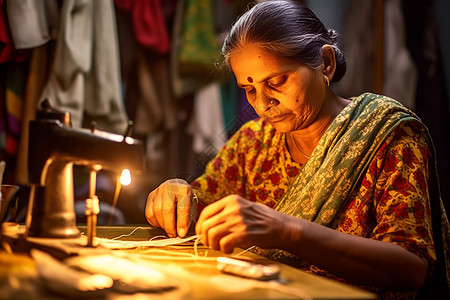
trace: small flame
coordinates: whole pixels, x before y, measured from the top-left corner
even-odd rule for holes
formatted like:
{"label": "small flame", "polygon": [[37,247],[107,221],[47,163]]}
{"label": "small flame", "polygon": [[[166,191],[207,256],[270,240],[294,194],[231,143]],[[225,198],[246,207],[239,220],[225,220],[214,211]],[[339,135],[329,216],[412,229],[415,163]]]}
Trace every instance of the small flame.
{"label": "small flame", "polygon": [[129,170],[128,169],[124,169],[121,174],[120,180],[121,184],[126,186],[130,184],[131,182],[131,175]]}

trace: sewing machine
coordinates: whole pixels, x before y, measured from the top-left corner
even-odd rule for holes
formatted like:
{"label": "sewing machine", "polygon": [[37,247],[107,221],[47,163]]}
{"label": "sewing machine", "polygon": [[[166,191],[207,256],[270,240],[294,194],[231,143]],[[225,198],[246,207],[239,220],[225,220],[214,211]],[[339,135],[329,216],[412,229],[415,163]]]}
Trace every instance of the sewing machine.
{"label": "sewing machine", "polygon": [[76,226],[76,218],[74,210],[73,169],[73,164],[86,166],[90,172],[90,191],[89,196],[86,200],[86,210],[88,230],[88,246],[92,246],[92,242],[95,235],[96,217],[99,211],[98,200],[95,194],[96,173],[102,169],[110,170],[118,173],[125,169],[134,172],[144,171],[144,155],[142,143],[128,136],[131,130],[131,123],[124,136],[97,130],[94,125],[90,130],[71,128],[70,117],[68,113],[55,111],[50,107],[49,103],[45,101],[42,106],[42,110],[37,113],[37,119],[29,123],[29,149],[28,168],[31,187],[30,198],[26,223],[26,235],[30,237],[57,238],[75,238],[80,236],[80,232]]}

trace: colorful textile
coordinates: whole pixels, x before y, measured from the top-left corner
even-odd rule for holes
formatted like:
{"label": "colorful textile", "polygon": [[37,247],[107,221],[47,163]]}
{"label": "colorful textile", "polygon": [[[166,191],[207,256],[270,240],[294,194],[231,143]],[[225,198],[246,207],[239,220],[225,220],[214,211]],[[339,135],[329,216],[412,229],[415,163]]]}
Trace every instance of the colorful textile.
{"label": "colorful textile", "polygon": [[[414,115],[391,99],[371,94],[363,94],[346,107],[335,120],[320,141],[308,162],[303,167],[292,160],[286,146],[285,135],[275,131],[267,122],[260,120],[249,122],[240,129],[223,148],[216,158],[211,161],[204,174],[192,183],[196,193],[203,204],[208,204],[229,194],[236,193],[250,200],[266,204],[283,212],[314,221],[346,233],[394,243],[416,254],[428,262],[431,272],[436,261],[436,257],[428,192],[428,178],[433,166],[432,148],[426,130]],[[299,259],[278,250],[263,252],[269,256],[319,274],[327,272],[305,264]],[[333,171],[333,175],[320,168],[327,164]],[[321,199],[313,204],[309,199]],[[445,217],[442,223],[449,224]],[[352,138],[355,133],[362,136]],[[374,131],[380,135],[371,136]]]}
{"label": "colorful textile", "polygon": [[[21,123],[23,99],[25,90],[26,78],[28,71],[28,62],[16,62],[12,61],[8,65],[7,71],[8,75],[5,82],[6,88],[4,98],[4,112],[6,136],[6,141],[4,148],[7,155],[16,156],[18,148],[18,143],[21,133]],[[1,145],[1,150],[3,150],[3,145]]]}
{"label": "colorful textile", "polygon": [[215,28],[213,5],[213,0],[207,0],[199,1],[193,0],[186,0],[181,35],[181,43],[179,47],[178,60],[180,74],[188,76],[201,76],[206,78],[211,77],[212,73],[215,69],[215,62],[220,59],[220,48]]}
{"label": "colorful textile", "polygon": [[58,11],[58,6],[55,1],[39,0],[21,0],[23,1],[6,0],[6,6],[8,18],[8,22],[13,42],[16,49],[28,49],[40,46],[51,40],[51,31],[56,22]]}
{"label": "colorful textile", "polygon": [[164,17],[160,1],[158,0],[143,1],[137,0],[115,0],[116,7],[129,13],[133,24],[133,28],[135,36],[137,42],[145,48],[149,49],[159,54],[167,54],[170,49],[170,39],[168,29]]}
{"label": "colorful textile", "polygon": [[72,125],[77,128],[90,126],[91,121],[95,121],[98,129],[116,133],[122,133],[126,131],[128,119],[122,100],[120,88],[120,74],[115,11],[113,2],[105,0],[97,1],[71,0],[64,0],[61,4],[57,42],[51,71],[47,82],[39,100],[49,99],[53,108],[70,113]]}
{"label": "colorful textile", "polygon": [[14,46],[8,29],[9,29],[7,22],[6,5],[4,5],[4,0],[0,0],[0,63],[4,63],[9,61],[13,59],[14,55]]}

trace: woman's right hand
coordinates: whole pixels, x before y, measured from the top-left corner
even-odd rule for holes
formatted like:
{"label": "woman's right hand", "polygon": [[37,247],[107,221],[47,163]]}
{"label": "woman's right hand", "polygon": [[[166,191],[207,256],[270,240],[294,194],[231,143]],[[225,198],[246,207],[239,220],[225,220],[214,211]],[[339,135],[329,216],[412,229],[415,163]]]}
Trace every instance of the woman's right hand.
{"label": "woman's right hand", "polygon": [[148,195],[145,211],[145,215],[147,220],[151,225],[163,228],[170,237],[176,237],[177,233],[181,237],[185,236],[192,221],[197,219],[198,215],[197,207],[197,203],[190,185],[185,180],[179,179],[170,179],[163,183]]}

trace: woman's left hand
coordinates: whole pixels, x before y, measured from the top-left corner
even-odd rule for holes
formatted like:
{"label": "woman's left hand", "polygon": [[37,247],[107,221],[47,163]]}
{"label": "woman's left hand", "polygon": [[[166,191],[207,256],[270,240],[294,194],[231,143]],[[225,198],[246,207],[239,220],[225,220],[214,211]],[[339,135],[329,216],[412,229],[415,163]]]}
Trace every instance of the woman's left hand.
{"label": "woman's left hand", "polygon": [[231,253],[235,247],[240,247],[245,248],[256,245],[262,248],[270,248],[277,243],[277,240],[282,237],[283,225],[282,218],[282,214],[262,204],[255,203],[245,199],[237,195],[229,195],[218,201],[207,206],[201,213],[196,225],[196,233],[201,237],[202,243],[216,250],[220,250],[225,253]]}

